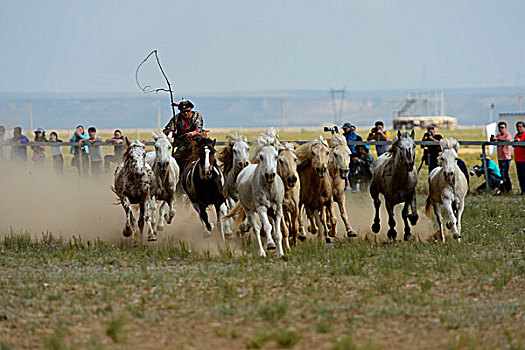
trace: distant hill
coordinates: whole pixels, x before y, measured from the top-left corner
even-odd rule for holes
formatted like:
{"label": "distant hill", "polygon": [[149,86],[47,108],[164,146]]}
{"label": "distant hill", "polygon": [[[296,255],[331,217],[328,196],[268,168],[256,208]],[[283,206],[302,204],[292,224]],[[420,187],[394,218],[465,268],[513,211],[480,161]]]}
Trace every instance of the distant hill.
{"label": "distant hill", "polygon": [[[102,128],[151,128],[157,126],[157,100],[160,104],[162,118],[161,125],[165,125],[171,116],[168,94],[142,95],[138,92],[134,94],[118,94],[95,96],[85,96],[77,94],[40,94],[0,93],[0,124],[10,128],[16,125],[28,126],[28,97],[32,97],[33,127],[64,129],[72,128],[78,124],[93,125]],[[281,98],[283,99],[287,126],[318,126],[333,122],[334,118],[333,108],[329,91],[306,90],[276,91],[223,94],[204,94],[187,97],[197,105],[196,109],[205,116],[205,127],[260,127],[281,125]],[[445,91],[445,109],[447,114],[458,118],[459,124],[483,124],[488,121],[489,107],[491,103],[495,103],[495,117],[500,112],[518,111],[518,93],[525,97],[525,87],[517,88],[450,89]],[[371,125],[376,120],[382,120],[391,125],[393,107],[406,96],[406,90],[393,90],[391,91],[346,91],[343,119],[358,125]]]}

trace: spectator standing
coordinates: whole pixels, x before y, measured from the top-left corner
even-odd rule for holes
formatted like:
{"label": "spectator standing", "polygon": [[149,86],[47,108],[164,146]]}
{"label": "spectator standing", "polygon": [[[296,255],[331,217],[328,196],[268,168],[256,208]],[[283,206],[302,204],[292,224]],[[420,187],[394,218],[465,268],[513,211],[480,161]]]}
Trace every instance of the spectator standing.
{"label": "spectator standing", "polygon": [[85,132],[83,125],[78,125],[73,135],[68,141],[78,143],[78,146],[71,146],[70,151],[74,156],[71,162],[71,165],[77,167],[79,175],[87,175],[89,170],[89,149],[86,145],[82,145],[82,141],[89,138],[89,137]]}
{"label": "spectator standing", "polygon": [[23,136],[21,127],[16,126],[13,130],[13,137],[8,142],[15,145],[11,147],[11,160],[12,160],[18,163],[23,163],[27,162],[27,146],[21,146],[21,144],[29,143],[29,139],[24,135]]}
{"label": "spectator standing", "polygon": [[91,126],[88,130],[89,139],[83,140],[83,144],[89,144],[89,152],[91,168],[91,174],[95,176],[99,175],[101,173],[103,161],[104,159],[102,147],[100,143],[104,142],[102,138],[96,135],[96,128]]}
{"label": "spectator standing", "polygon": [[[9,139],[9,138],[6,132],[5,126],[1,125],[0,126],[0,145],[7,144]],[[0,161],[4,162],[8,160],[9,158],[8,146],[1,146],[0,153]]]}
{"label": "spectator standing", "polygon": [[[389,131],[385,130],[383,121],[376,121],[375,123],[375,127],[372,128],[367,138],[367,141],[389,141],[390,139],[390,135]],[[376,145],[376,150],[378,157],[387,151],[389,147],[389,145]]]}
{"label": "spectator standing", "polygon": [[[352,155],[352,161],[356,166],[356,171],[353,176],[354,181],[352,181],[353,188],[355,181],[356,182],[364,185],[361,190],[366,189],[372,178],[372,172],[371,174],[372,165],[374,161],[374,156],[370,153],[368,148],[363,145],[358,145],[357,148],[358,153]],[[354,188],[356,190],[358,188]]]}
{"label": "spectator standing", "polygon": [[[497,151],[498,163],[504,182],[504,189],[509,192],[512,190],[512,186],[511,181],[509,175],[509,170],[512,157],[510,144],[504,146],[497,146]],[[498,134],[491,136],[491,141],[505,141],[509,142],[512,141],[512,136],[507,130],[507,126],[506,122],[502,121],[498,123]]]}
{"label": "spectator standing", "polygon": [[[428,165],[428,173],[430,174],[431,171],[439,165],[438,160],[439,154],[441,151],[440,145],[431,145],[427,146],[421,145],[424,150],[423,158],[423,162]],[[422,141],[433,141],[438,142],[442,139],[441,135],[435,133],[435,127],[431,126],[427,128],[427,132],[424,135]]]}
{"label": "spectator standing", "polygon": [[[41,168],[44,167],[45,161],[45,147],[43,146],[30,146],[33,151],[32,160],[34,165]],[[47,140],[45,136],[45,131],[43,128],[39,128],[34,131],[35,136],[34,141],[35,142],[47,142]]]}
{"label": "spectator standing", "polygon": [[[514,146],[514,157],[516,165],[517,173],[521,191],[522,196],[525,192],[525,147],[521,146]],[[514,141],[525,142],[525,125],[523,121],[518,121],[516,124],[517,133],[514,137]]]}
{"label": "spectator standing", "polygon": [[[55,145],[51,147],[51,148],[53,156],[53,163],[55,171],[58,174],[63,174],[63,168],[64,162],[62,152],[62,146],[60,145]],[[51,132],[49,142],[54,143],[60,143],[63,141],[59,139],[58,140],[58,136],[56,132]]]}
{"label": "spectator standing", "polygon": [[[345,122],[342,127],[343,132],[343,136],[345,137],[347,142],[350,141],[357,141],[358,136],[355,132],[355,126],[347,122]],[[357,153],[355,145],[347,144],[352,154],[353,154]]]}
{"label": "spectator standing", "polygon": [[106,155],[104,158],[104,165],[105,171],[109,173],[110,169],[110,163],[112,162],[118,165],[122,162],[123,155],[125,151],[124,142],[124,138],[121,131],[117,129],[114,132],[114,137],[106,140],[106,143],[114,144],[114,155]]}

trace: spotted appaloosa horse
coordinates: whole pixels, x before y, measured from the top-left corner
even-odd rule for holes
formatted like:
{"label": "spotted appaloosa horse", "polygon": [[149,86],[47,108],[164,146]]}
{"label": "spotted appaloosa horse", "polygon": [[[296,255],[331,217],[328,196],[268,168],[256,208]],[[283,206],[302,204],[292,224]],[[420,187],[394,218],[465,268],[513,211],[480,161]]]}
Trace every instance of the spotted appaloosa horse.
{"label": "spotted appaloosa horse", "polygon": [[[175,215],[176,187],[179,180],[179,167],[176,161],[171,155],[171,150],[172,146],[170,141],[171,135],[167,136],[161,132],[158,136],[152,132],[152,136],[155,141],[155,151],[146,154],[146,160],[148,164],[154,172],[157,186],[154,195],[157,200],[162,202],[159,208],[159,220],[157,224],[155,222],[155,215],[152,216],[153,226],[156,231],[162,231],[164,228],[164,220],[169,225]],[[165,215],[164,211],[167,205],[170,211]]]}
{"label": "spotted appaloosa horse", "polygon": [[123,157],[123,163],[116,167],[113,191],[117,196],[125,211],[126,217],[126,222],[123,231],[123,235],[127,237],[134,235],[134,247],[139,244],[140,238],[135,229],[135,220],[133,216],[131,205],[138,204],[140,209],[140,214],[138,222],[139,229],[139,233],[142,234],[145,222],[146,223],[148,234],[148,241],[157,241],[152,227],[151,218],[155,206],[155,202],[151,195],[155,190],[155,181],[154,174],[150,166],[145,161],[146,154],[144,144],[135,140],[131,141],[127,138],[125,139],[127,147]]}
{"label": "spotted appaloosa horse", "polygon": [[[378,157],[375,161],[372,171],[372,180],[370,186],[370,193],[374,201],[375,211],[374,222],[372,226],[372,231],[376,233],[380,232],[380,225],[379,210],[381,202],[378,195],[382,193],[385,199],[385,204],[389,218],[388,225],[389,223],[388,237],[395,240],[397,235],[395,228],[396,223],[394,217],[394,206],[404,202],[402,213],[404,224],[404,240],[408,241],[413,239],[408,221],[413,225],[417,224],[418,216],[416,206],[416,199],[415,190],[417,183],[417,170],[414,166],[415,158],[414,130],[411,133],[398,131],[398,137],[387,152]],[[407,213],[410,206],[412,213]]]}
{"label": "spotted appaloosa horse", "polygon": [[227,220],[223,222],[222,217],[226,215],[227,211],[223,189],[224,179],[223,174],[216,163],[215,156],[216,151],[215,148],[216,140],[212,140],[206,137],[198,137],[194,139],[195,145],[193,153],[188,162],[181,179],[183,189],[188,196],[204,225],[205,231],[205,236],[210,236],[213,226],[209,221],[207,211],[208,205],[214,205],[217,216],[217,221],[223,242],[226,235],[230,237],[232,233],[229,224]]}

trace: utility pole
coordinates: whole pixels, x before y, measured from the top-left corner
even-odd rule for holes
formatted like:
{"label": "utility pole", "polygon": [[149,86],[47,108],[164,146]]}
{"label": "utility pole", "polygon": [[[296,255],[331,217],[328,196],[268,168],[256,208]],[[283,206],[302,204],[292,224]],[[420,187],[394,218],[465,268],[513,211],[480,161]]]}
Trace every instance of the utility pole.
{"label": "utility pole", "polygon": [[518,108],[520,114],[522,111],[522,97],[520,93],[518,93]]}
{"label": "utility pole", "polygon": [[[345,101],[345,93],[346,89],[345,88],[338,90],[332,89],[330,90],[332,99],[332,103],[334,112],[334,123],[338,124],[339,126],[342,122],[342,119]],[[337,104],[337,97],[339,97],[339,107]]]}
{"label": "utility pole", "polygon": [[489,123],[492,123],[494,119],[494,110],[495,104],[493,103],[491,103],[489,117]]}
{"label": "utility pole", "polygon": [[157,105],[157,129],[161,130],[161,111],[160,102],[158,99],[156,103]]}
{"label": "utility pole", "polygon": [[280,99],[281,113],[281,128],[284,129],[285,125],[285,108],[284,99],[282,98]]}
{"label": "utility pole", "polygon": [[30,96],[28,99],[29,115],[29,130],[31,133],[34,129],[33,130],[32,119],[32,104]]}

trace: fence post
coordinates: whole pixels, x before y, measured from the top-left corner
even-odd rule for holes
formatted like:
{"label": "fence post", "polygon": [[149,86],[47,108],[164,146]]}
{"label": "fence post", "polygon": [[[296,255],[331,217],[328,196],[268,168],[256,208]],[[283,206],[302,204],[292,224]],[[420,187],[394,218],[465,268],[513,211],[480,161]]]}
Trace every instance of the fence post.
{"label": "fence post", "polygon": [[486,154],[486,147],[485,149],[486,144],[484,142],[482,145],[482,158],[484,170],[485,179],[486,189],[487,194],[490,194],[490,188],[488,171],[487,167]]}

